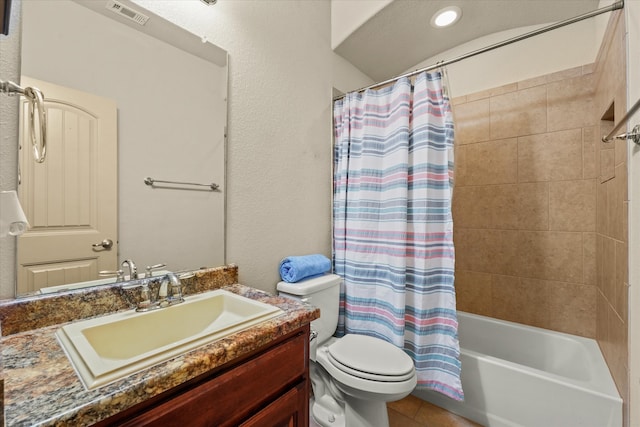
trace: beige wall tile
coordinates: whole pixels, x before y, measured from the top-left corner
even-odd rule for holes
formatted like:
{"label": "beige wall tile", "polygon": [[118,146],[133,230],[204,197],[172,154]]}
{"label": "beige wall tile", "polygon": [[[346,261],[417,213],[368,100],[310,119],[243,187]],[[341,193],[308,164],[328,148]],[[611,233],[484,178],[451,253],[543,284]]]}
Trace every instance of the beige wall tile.
{"label": "beige wall tile", "polygon": [[[598,339],[618,386],[626,389],[626,331],[628,276],[626,237],[628,231],[626,173],[626,149],[624,143],[601,144],[600,137],[608,130],[600,127],[600,116],[615,99],[615,121],[624,115],[624,24],[618,17],[610,49],[599,53],[599,62],[473,94],[456,101],[458,147],[465,149],[456,153],[456,195],[454,199],[454,220],[456,224],[456,284],[458,307],[464,310],[591,337]],[[471,117],[467,124],[458,120],[466,114]],[[600,177],[607,183],[601,186]]]}
{"label": "beige wall tile", "polygon": [[[627,158],[627,146],[628,142],[625,140],[614,140],[614,148],[615,156],[614,154],[615,162],[616,166],[620,165],[625,162],[626,162]],[[624,132],[624,126],[623,129]]]}
{"label": "beige wall tile", "polygon": [[606,358],[607,362],[619,392],[624,398],[625,394],[628,398],[628,374],[627,363],[628,341],[628,331],[626,323],[620,318],[614,310],[609,310],[608,315],[608,333],[611,346]]}
{"label": "beige wall tile", "polygon": [[518,215],[519,229],[524,230],[549,230],[549,183],[545,182],[539,182],[537,183],[524,183],[518,184]]}
{"label": "beige wall tile", "polygon": [[491,94],[491,90],[487,90],[481,91],[466,95],[467,99],[467,102],[477,101],[477,100],[490,98]]}
{"label": "beige wall tile", "polygon": [[494,88],[489,89],[490,96],[493,97],[501,95],[508,93],[516,92],[518,89],[518,83],[510,83],[512,84],[508,84]]}
{"label": "beige wall tile", "polygon": [[487,197],[491,202],[491,207],[489,213],[491,221],[491,228],[500,229],[512,229],[514,230],[519,228],[519,212],[518,207],[519,193],[518,184],[512,184],[508,185],[498,185],[485,187],[488,191]]}
{"label": "beige wall tile", "polygon": [[595,178],[598,176],[598,172],[597,165],[598,167],[597,156],[600,150],[596,151],[598,146],[596,143],[597,131],[597,127],[592,126],[583,128],[583,178],[587,179],[590,178]]}
{"label": "beige wall tile", "polygon": [[611,237],[621,241],[626,239],[622,234],[623,230],[623,202],[621,193],[622,189],[622,177],[616,176],[605,184],[606,185],[607,201],[607,207],[608,235]]}
{"label": "beige wall tile", "polygon": [[477,185],[517,183],[518,152],[517,139],[506,139],[494,141],[482,142],[465,146],[464,163],[464,183]]}
{"label": "beige wall tile", "polygon": [[539,86],[491,97],[490,103],[491,139],[499,139],[544,132],[546,129],[546,86]]}
{"label": "beige wall tile", "polygon": [[582,233],[521,231],[518,234],[518,257],[520,265],[519,269],[522,277],[577,283],[583,283],[583,263],[582,254],[583,246]]}
{"label": "beige wall tile", "polygon": [[452,205],[452,210],[454,225],[455,227],[472,228],[489,228],[491,223],[490,215],[486,214],[491,210],[491,201],[486,186],[461,186],[454,189]]}
{"label": "beige wall tile", "polygon": [[579,128],[592,125],[593,121],[594,110],[593,75],[582,76],[580,67],[577,71],[581,74],[577,77],[561,80],[547,85],[547,131],[554,131],[568,129]]}
{"label": "beige wall tile", "polygon": [[469,312],[482,315],[491,316],[492,312],[491,276],[490,274],[456,270],[455,275],[456,305],[458,310]]}
{"label": "beige wall tile", "polygon": [[586,337],[591,338],[595,338],[596,334],[596,296],[597,290],[595,286],[569,283],[555,282],[548,282],[549,327],[554,330]]}
{"label": "beige wall tile", "polygon": [[597,232],[596,237],[596,283],[598,288],[600,292],[604,294],[604,269],[603,265],[604,255],[604,241],[605,237]]}
{"label": "beige wall tile", "polygon": [[567,231],[595,231],[596,215],[596,181],[591,180],[562,181],[549,183],[549,224],[550,230]]}
{"label": "beige wall tile", "polygon": [[596,250],[596,234],[592,232],[585,232],[583,235],[583,252],[584,284],[589,285],[597,286],[597,273]]}
{"label": "beige wall tile", "polygon": [[463,104],[467,102],[467,98],[466,95],[461,95],[463,96],[458,96],[451,99],[451,105],[454,107],[458,105]]}
{"label": "beige wall tile", "polygon": [[592,64],[587,64],[582,66],[582,73],[583,75],[590,74],[594,73],[595,69],[595,63],[590,63]]}
{"label": "beige wall tile", "polygon": [[463,229],[457,228],[454,232],[454,242],[456,250],[456,268],[460,270],[509,275],[517,275],[518,261],[516,248],[518,240],[518,232],[510,230],[491,230]]}
{"label": "beige wall tile", "polygon": [[454,191],[453,202],[453,216],[456,226],[468,228],[518,229],[517,194],[517,184],[510,185],[470,186],[459,187]]}
{"label": "beige wall tile", "polygon": [[627,167],[626,163],[622,163],[615,168],[616,177],[611,181],[607,183],[609,192],[607,201],[609,209],[608,212],[609,217],[608,219],[610,227],[609,232],[612,237],[620,241],[627,241],[627,236],[625,229],[625,225],[627,213],[625,209],[625,202],[628,198],[628,188]]}
{"label": "beige wall tile", "polygon": [[628,319],[628,258],[628,248],[626,242],[615,242],[615,259],[616,263],[615,294],[614,308],[618,315],[623,319]]}
{"label": "beige wall tile", "polygon": [[603,237],[602,268],[602,284],[601,289],[606,299],[612,304],[615,302],[615,292],[616,270],[615,241],[607,237]]}
{"label": "beige wall tile", "polygon": [[490,98],[491,97],[507,93],[514,92],[518,89],[518,83],[513,83],[491,88],[470,94],[467,95],[467,102]]}
{"label": "beige wall tile", "polygon": [[477,142],[490,140],[489,100],[488,98],[454,106],[453,110],[455,119],[455,133],[456,143],[461,144],[468,144]]}
{"label": "beige wall tile", "polygon": [[517,277],[494,275],[492,279],[493,311],[494,317],[502,319],[540,327],[547,327],[549,312],[547,283],[543,281],[521,279]]}
{"label": "beige wall tile", "polygon": [[[598,234],[596,238],[598,279],[601,290],[598,294],[596,336],[617,387],[624,401],[625,410],[629,406],[627,356],[627,286],[624,282],[628,265],[626,241],[628,233],[627,204],[626,143],[617,141],[609,144],[600,143],[598,172],[602,181],[608,181],[598,186],[597,205],[597,224]],[[606,135],[624,114],[626,109],[626,51],[624,13],[612,13],[596,63],[596,86],[595,107],[597,114],[607,111],[612,103],[614,104],[612,122],[599,121],[600,135]],[[614,236],[617,241],[605,236]]]}
{"label": "beige wall tile", "polygon": [[544,85],[547,83],[548,75],[544,75],[542,76],[535,77],[528,79],[524,80],[517,83],[518,90],[521,90],[538,86]]}
{"label": "beige wall tile", "polygon": [[467,146],[465,145],[460,145],[456,143],[454,149],[454,155],[455,159],[454,166],[454,182],[455,188],[466,185],[467,181],[466,176],[467,166],[466,162],[467,154],[466,156]]}
{"label": "beige wall tile", "polygon": [[628,221],[629,203],[625,201],[623,204],[623,236],[625,236],[625,241],[628,242],[629,230],[628,225]]}
{"label": "beige wall tile", "polygon": [[614,150],[609,148],[610,149],[601,149],[599,155],[600,155],[599,162],[600,167],[599,176],[600,182],[603,183],[615,177],[614,160],[615,153]]}
{"label": "beige wall tile", "polygon": [[572,79],[580,76],[583,74],[583,70],[582,66],[576,67],[552,73],[547,76],[547,82],[550,83]]}
{"label": "beige wall tile", "polygon": [[623,202],[629,201],[628,190],[628,165],[626,161],[616,166],[616,176],[620,177],[619,181],[618,194],[620,198]]}
{"label": "beige wall tile", "polygon": [[581,179],[583,175],[582,166],[582,129],[569,130],[522,137],[518,137],[518,182],[526,182]]}
{"label": "beige wall tile", "polygon": [[596,186],[596,231],[600,234],[605,235],[609,234],[608,210],[607,209],[607,183],[598,183]]}
{"label": "beige wall tile", "polygon": [[611,347],[609,337],[609,324],[608,319],[609,305],[602,292],[598,291],[596,295],[596,338],[601,349],[604,355],[608,354]]}

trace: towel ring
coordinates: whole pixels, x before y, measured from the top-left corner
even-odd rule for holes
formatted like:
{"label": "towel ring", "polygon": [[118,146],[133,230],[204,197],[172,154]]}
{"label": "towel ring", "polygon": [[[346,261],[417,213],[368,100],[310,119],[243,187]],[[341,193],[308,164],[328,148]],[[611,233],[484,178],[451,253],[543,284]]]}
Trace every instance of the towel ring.
{"label": "towel ring", "polygon": [[[44,99],[42,93],[39,89],[32,87],[26,87],[24,90],[24,94],[29,103],[29,122],[31,141],[34,152],[34,160],[38,163],[44,163],[46,156],[46,130],[47,126],[46,119],[46,112],[44,106]],[[40,142],[39,145],[36,136],[35,113],[36,109],[38,112],[38,116],[40,135]]]}

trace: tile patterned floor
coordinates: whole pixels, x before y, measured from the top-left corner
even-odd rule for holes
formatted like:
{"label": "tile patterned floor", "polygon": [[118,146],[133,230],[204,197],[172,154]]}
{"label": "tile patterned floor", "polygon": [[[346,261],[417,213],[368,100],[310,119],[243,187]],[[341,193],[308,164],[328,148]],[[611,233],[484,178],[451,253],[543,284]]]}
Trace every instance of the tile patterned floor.
{"label": "tile patterned floor", "polygon": [[388,408],[390,427],[482,427],[481,425],[449,412],[439,407],[426,402],[411,395],[399,401],[388,403]]}

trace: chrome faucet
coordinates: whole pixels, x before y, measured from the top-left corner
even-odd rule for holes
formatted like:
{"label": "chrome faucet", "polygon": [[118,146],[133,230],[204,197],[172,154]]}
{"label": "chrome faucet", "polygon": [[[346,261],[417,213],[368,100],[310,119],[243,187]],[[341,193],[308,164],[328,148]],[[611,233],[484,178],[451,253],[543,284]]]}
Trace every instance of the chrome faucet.
{"label": "chrome faucet", "polygon": [[[146,277],[127,284],[122,284],[121,289],[141,288],[140,296],[136,304],[136,311],[149,311],[166,307],[184,302],[182,291],[182,284],[178,275],[174,273],[170,272],[162,276],[150,277]],[[157,286],[157,293],[154,299],[151,284]]]}
{"label": "chrome faucet", "polygon": [[182,295],[182,285],[179,277],[174,273],[170,272],[163,276],[158,293],[158,297],[157,301],[160,306],[172,305],[184,302],[184,299]]}
{"label": "chrome faucet", "polygon": [[136,266],[132,259],[127,259],[122,262],[121,266],[124,268],[125,264],[128,266],[129,272],[129,280],[134,280],[138,279],[137,267]]}

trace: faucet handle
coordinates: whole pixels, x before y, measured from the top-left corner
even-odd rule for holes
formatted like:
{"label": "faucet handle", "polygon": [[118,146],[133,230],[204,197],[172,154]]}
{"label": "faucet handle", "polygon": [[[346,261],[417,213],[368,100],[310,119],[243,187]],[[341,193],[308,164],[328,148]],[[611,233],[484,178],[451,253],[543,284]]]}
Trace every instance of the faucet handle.
{"label": "faucet handle", "polygon": [[145,277],[152,277],[152,271],[166,267],[166,264],[162,263],[158,264],[156,264],[151,266],[147,266],[146,269]]}
{"label": "faucet handle", "polygon": [[124,284],[120,287],[122,291],[130,289],[140,288],[140,296],[136,304],[136,311],[147,311],[152,307],[151,292],[149,285],[149,280],[143,279],[128,284]]}
{"label": "faucet handle", "polygon": [[124,274],[123,270],[118,269],[120,270],[112,271],[106,271],[108,270],[99,271],[98,276],[103,277],[116,276],[116,282],[120,282],[124,281]]}
{"label": "faucet handle", "polygon": [[191,271],[192,272],[186,272],[178,274],[177,275],[180,280],[185,279],[191,278],[195,276],[195,272]]}

